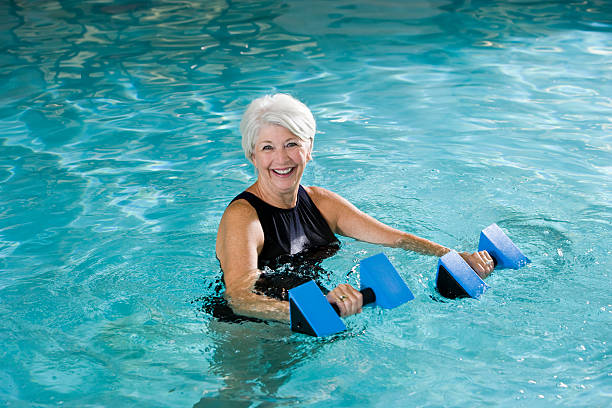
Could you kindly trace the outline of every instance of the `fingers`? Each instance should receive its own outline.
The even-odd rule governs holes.
[[[484,275],[483,278],[485,278],[491,274],[494,269],[495,265],[493,259],[487,251],[482,251],[478,253],[484,263],[483,268]]]
[[[490,254],[486,251],[479,251],[481,252],[467,253],[463,253],[461,254],[464,259],[477,274],[483,279],[490,275],[494,268],[494,262]]]
[[[362,312],[363,300],[362,294],[350,285],[348,284],[341,284],[326,295],[329,302],[337,305],[342,317],[348,316]]]
[[[482,256],[481,257],[485,262],[485,264],[493,270],[495,266],[494,263],[494,261],[490,254],[486,251],[482,251],[478,253]]]

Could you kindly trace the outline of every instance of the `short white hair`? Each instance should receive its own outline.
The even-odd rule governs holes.
[[[310,144],[310,149],[312,149],[316,130],[316,123],[313,115],[307,106],[293,97],[286,94],[278,93],[273,95],[266,95],[252,101],[249,105],[242,118],[240,125],[240,130],[242,137],[242,145],[246,158],[252,162],[252,156],[259,133],[262,127],[269,125],[276,125],[284,127],[301,140]]]

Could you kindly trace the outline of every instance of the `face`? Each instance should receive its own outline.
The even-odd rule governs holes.
[[[291,193],[296,190],[300,182],[306,164],[311,158],[311,147],[309,142],[304,142],[283,126],[267,125],[261,128],[251,158],[258,172],[258,181],[262,187],[275,194]]]

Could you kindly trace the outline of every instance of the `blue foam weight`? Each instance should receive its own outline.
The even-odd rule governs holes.
[[[337,333],[346,330],[346,326],[334,310],[314,281],[310,281],[290,290],[289,291],[290,313],[291,328],[293,331],[321,337]]]
[[[467,297],[478,298],[488,287],[478,275],[456,251],[451,251],[439,259],[436,281],[437,289],[442,295],[448,298]]]
[[[360,284],[362,288],[372,288],[376,297],[375,304],[380,307],[388,309],[396,307],[413,299],[414,296],[388,258],[382,253],[366,258],[360,261]]]
[[[508,237],[501,229],[498,225],[494,223],[482,230],[479,242],[478,251],[486,250],[495,260],[497,264],[496,267],[518,269],[531,262]]]

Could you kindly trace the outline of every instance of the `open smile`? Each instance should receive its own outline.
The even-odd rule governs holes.
[[[271,168],[272,172],[281,177],[285,177],[289,176],[295,171],[295,167],[289,167],[291,168],[276,169],[272,169]]]

